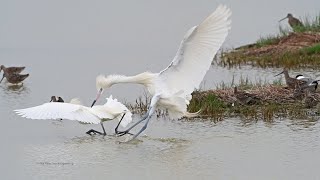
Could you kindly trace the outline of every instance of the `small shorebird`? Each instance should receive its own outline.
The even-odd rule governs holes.
[[[284,74],[285,78],[286,84],[288,87],[288,88],[293,89],[300,88],[305,85],[307,84],[307,82],[294,78],[290,77],[287,69],[285,68],[284,67],[283,71],[276,75],[274,76],[277,76],[283,74]]]
[[[0,72],[3,70],[7,72],[8,73],[13,74],[14,73],[18,74],[22,72],[25,68],[26,67],[6,67],[3,65],[1,65],[0,68]]]
[[[279,21],[279,22],[283,21],[283,20],[288,18],[288,22],[292,29],[295,30],[296,27],[302,27],[303,25],[300,20],[294,17],[293,16],[291,13],[288,13],[286,17],[280,20]]]
[[[118,125],[125,127],[132,121],[132,114],[126,106],[114,99],[110,96],[107,101],[104,105],[97,105],[92,107],[88,107],[81,105],[79,99],[72,99],[70,103],[50,102],[37,106],[29,108],[24,109],[14,110],[17,114],[25,118],[32,119],[62,119],[75,120],[84,123],[97,124],[101,124],[103,131],[103,133],[92,129],[85,133],[92,135],[92,133],[97,134],[106,135],[105,129],[102,122],[115,119],[120,120],[115,130],[117,134]]]
[[[51,96],[51,98],[50,102],[62,102],[63,104],[64,101],[60,96],[56,97],[57,96]]]
[[[238,91],[238,88],[236,87],[234,87],[234,94],[236,98],[240,103],[240,104],[245,105],[250,105],[257,104],[260,99],[261,98],[258,98],[256,94],[252,94],[242,91]]]
[[[20,83],[30,75],[28,74],[18,74],[21,72],[26,68],[24,67],[9,67],[7,68],[3,65],[1,65],[0,68],[0,73],[3,69],[3,76],[0,82],[1,83],[5,76],[9,83],[15,84],[19,84]]]

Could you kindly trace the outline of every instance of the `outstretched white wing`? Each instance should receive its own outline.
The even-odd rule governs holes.
[[[91,112],[89,110],[90,108],[80,105],[72,104],[68,103],[50,102],[51,103],[46,103],[42,105],[24,109],[14,110],[17,114],[23,117],[31,119],[63,119],[74,120],[86,123],[90,123],[97,124],[101,122],[99,118]]]
[[[167,68],[160,72],[159,79],[160,77],[160,81],[164,82],[167,90],[172,91],[169,93],[176,93],[182,90],[185,95],[191,94],[194,90],[194,89],[198,88],[206,73],[210,67],[212,61],[215,55],[221,46],[227,36],[228,32],[231,27],[231,21],[230,19],[231,13],[230,9],[225,6],[220,6],[216,10],[199,25],[191,28],[186,34],[182,42],[181,43],[177,53],[172,62]]]
[[[109,98],[105,98],[107,99],[107,103],[104,104],[104,106],[109,113],[114,115],[116,119],[117,119],[120,121],[123,115],[123,113],[126,113],[123,118],[123,119],[120,124],[121,126],[125,127],[130,123],[132,122],[132,114],[128,108],[117,100],[112,98],[112,96],[111,94]]]

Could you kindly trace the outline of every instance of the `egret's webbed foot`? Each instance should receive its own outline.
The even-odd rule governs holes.
[[[126,134],[130,134],[133,135],[132,139],[131,139],[128,141],[125,142],[129,142],[136,138],[141,132],[145,130],[149,121],[151,116],[148,114],[152,114],[154,112],[154,108],[150,109],[152,110],[149,109],[147,113],[142,117],[142,119],[137,122],[127,129],[128,130],[122,131],[116,131],[116,134],[120,136],[122,136]],[[146,119],[146,122],[143,127],[142,127],[138,133],[134,134],[129,133],[129,131],[142,122],[145,121]]]
[[[103,133],[95,130],[93,129],[90,130],[86,132],[86,133],[90,135],[94,134],[98,134],[101,135],[106,136],[106,132],[102,122],[100,123],[103,130]]]
[[[123,136],[127,134],[134,135],[128,131],[130,130],[126,130],[124,131],[116,131],[116,135],[119,136]]]
[[[104,133],[97,131],[93,129],[90,130],[85,133],[91,135],[96,135],[97,134],[105,136],[107,134],[105,133]]]

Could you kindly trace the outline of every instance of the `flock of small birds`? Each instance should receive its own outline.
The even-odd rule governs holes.
[[[296,75],[294,78],[289,76],[288,68],[284,68],[283,71],[276,75],[274,76],[280,76],[278,75],[284,74],[286,84],[285,88],[293,90],[293,95],[291,96],[295,99],[303,100],[305,105],[307,108],[311,108],[317,105],[320,101],[319,96],[316,92],[318,85],[319,80],[314,79],[310,77],[306,77],[301,74]],[[239,91],[237,87],[235,87],[234,90],[234,94],[239,103],[245,105],[252,105],[257,104],[260,100],[260,99],[257,94],[250,93],[243,91]]]
[[[282,72],[276,75],[277,76],[281,74],[284,74],[287,87],[294,90],[293,96],[296,98],[304,97],[304,102],[307,108],[311,108],[317,105],[319,101],[319,100],[315,95],[318,85],[319,80],[314,79],[310,77],[306,77],[301,74],[296,75],[295,78],[289,76],[288,69],[284,68]]]

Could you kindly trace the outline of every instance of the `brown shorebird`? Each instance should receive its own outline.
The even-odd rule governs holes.
[[[15,84],[19,84],[20,83],[30,75],[28,74],[18,74],[21,72],[26,68],[24,67],[9,67],[7,68],[3,65],[1,65],[0,68],[0,73],[3,69],[3,76],[0,82],[1,83],[5,76],[9,83]]]
[[[234,94],[236,98],[240,103],[240,104],[245,105],[250,105],[257,104],[260,99],[256,94],[252,94],[242,91],[238,91],[238,88],[236,87],[234,87]]]
[[[287,69],[285,68],[284,67],[283,71],[276,75],[274,76],[277,76],[281,74],[284,74],[286,83],[289,89],[295,89],[300,88],[306,85],[307,83],[307,82],[294,78],[290,77]]]
[[[0,73],[3,69],[5,73],[6,72],[11,74],[15,73],[18,74],[22,72],[25,68],[26,67],[7,67],[7,68],[3,65],[1,65],[0,68]]]
[[[303,25],[300,20],[294,17],[293,16],[291,13],[288,13],[286,17],[280,20],[279,21],[279,22],[283,20],[288,18],[288,22],[290,26],[291,26],[294,31],[295,29],[295,28],[299,27],[303,27]]]
[[[64,101],[60,96],[56,97],[57,96],[51,96],[51,98],[50,102],[59,102],[63,103]]]

